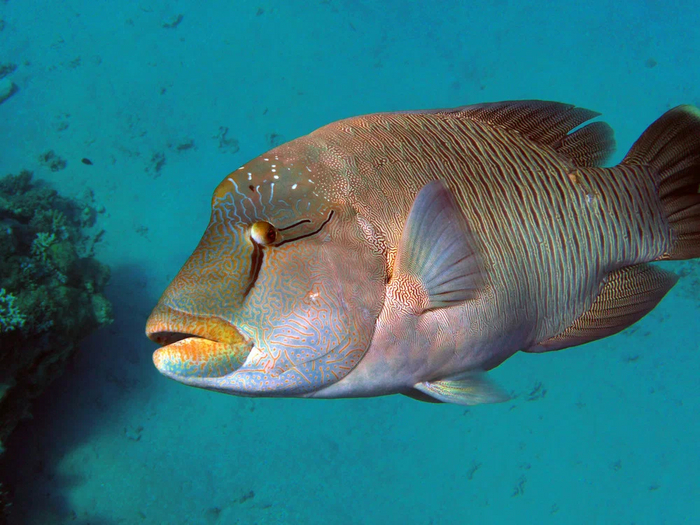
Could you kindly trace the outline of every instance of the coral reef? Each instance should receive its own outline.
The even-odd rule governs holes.
[[[19,329],[23,327],[27,317],[20,313],[19,309],[16,304],[16,296],[9,294],[4,289],[0,289],[0,332],[7,332]]]
[[[21,418],[28,415],[32,399],[39,395],[50,382],[61,373],[67,360],[77,349],[80,340],[101,326],[111,322],[111,305],[102,292],[109,278],[109,268],[91,257],[96,238],[86,234],[86,229],[94,224],[97,212],[91,205],[60,196],[55,190],[33,181],[31,172],[24,171],[18,175],[9,175],[0,179],[0,297],[0,454],[3,449],[3,443]]]

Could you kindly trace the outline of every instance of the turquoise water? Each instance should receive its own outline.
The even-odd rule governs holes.
[[[18,64],[11,78],[20,89],[0,106],[1,174],[30,169],[68,195],[81,195],[88,186],[105,210],[98,220],[106,232],[95,253],[114,270],[107,294],[115,306],[115,323],[87,338],[70,368],[50,388],[12,439],[14,519],[18,524],[366,524],[563,523],[668,524],[700,522],[699,354],[700,268],[690,262],[674,266],[687,274],[657,309],[636,326],[619,335],[584,347],[542,355],[516,355],[491,374],[515,396],[505,404],[470,408],[424,404],[402,397],[324,401],[237,398],[188,388],[161,377],[150,362],[155,346],[142,334],[149,311],[196,244],[207,223],[211,192],[227,173],[281,141],[290,140],[336,119],[369,112],[456,106],[478,102],[528,98],[559,100],[600,111],[617,132],[618,161],[642,131],[667,109],[681,103],[700,104],[700,5],[695,2],[524,2],[220,1],[60,2],[6,0],[0,4],[0,61]],[[36,157],[50,148],[69,162],[65,170],[51,173]]]

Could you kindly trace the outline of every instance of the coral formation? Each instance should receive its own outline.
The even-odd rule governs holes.
[[[7,332],[23,328],[26,318],[19,310],[16,304],[16,298],[14,295],[6,293],[6,289],[0,289],[0,332]]]
[[[91,205],[60,196],[55,190],[34,182],[30,172],[24,171],[18,175],[9,175],[0,179],[0,307],[0,448],[19,420],[29,412],[31,402],[63,369],[65,362],[76,349],[80,340],[99,327],[111,322],[111,305],[102,292],[109,278],[109,269],[91,256],[95,238],[85,234],[85,228],[93,225],[97,213]]]

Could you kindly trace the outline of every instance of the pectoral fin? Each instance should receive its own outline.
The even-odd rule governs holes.
[[[472,405],[503,402],[508,400],[510,396],[497,385],[488,378],[484,372],[473,371],[454,379],[417,383],[414,388],[442,402],[463,405]]]
[[[403,276],[409,276],[418,280],[427,297],[425,303],[427,309],[452,306],[473,298],[483,288],[484,282],[481,258],[473,236],[464,217],[447,186],[441,181],[433,181],[425,186],[418,194],[414,202],[403,230],[394,267],[393,279],[399,279]]]

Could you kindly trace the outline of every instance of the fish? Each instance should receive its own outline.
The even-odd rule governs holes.
[[[162,295],[147,321],[146,335],[159,345],[152,358],[161,374],[189,386],[246,397],[357,398],[401,394],[420,401],[464,405],[501,402],[510,398],[508,391],[489,378],[487,373],[518,352],[544,353],[586,344],[618,333],[650,313],[679,279],[653,261],[700,258],[700,109],[686,104],[672,109],[648,127],[617,166],[604,167],[615,147],[614,132],[594,111],[557,102],[527,100],[477,104],[451,109],[377,113],[336,121],[258,156],[226,176],[213,193],[209,223],[195,250]]]

